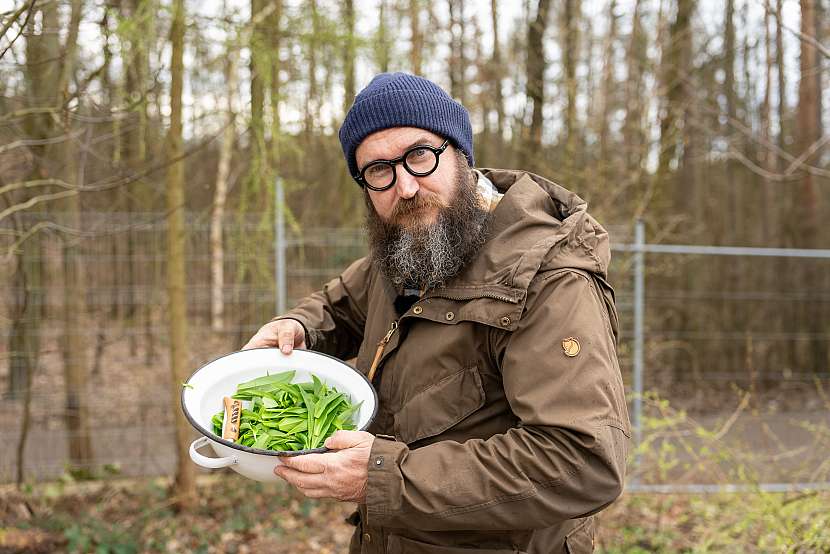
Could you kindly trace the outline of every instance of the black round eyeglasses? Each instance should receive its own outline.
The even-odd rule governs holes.
[[[449,141],[445,140],[443,144],[438,148],[428,145],[416,145],[405,152],[402,156],[389,160],[375,160],[364,166],[354,178],[359,184],[377,192],[388,190],[396,184],[397,174],[395,165],[402,164],[406,171],[412,175],[418,177],[428,176],[436,170],[439,164],[439,158],[449,145]]]

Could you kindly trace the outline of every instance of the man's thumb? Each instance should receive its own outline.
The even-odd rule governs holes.
[[[330,437],[325,441],[324,446],[330,449],[334,449],[336,450],[350,448],[357,446],[364,440],[364,433],[355,431],[342,430],[338,430]]]

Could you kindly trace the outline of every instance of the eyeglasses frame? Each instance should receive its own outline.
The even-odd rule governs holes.
[[[438,167],[440,163],[440,155],[446,150],[450,142],[447,138],[440,147],[436,147],[426,144],[416,145],[408,149],[400,156],[396,158],[388,160],[380,159],[371,161],[362,168],[359,173],[352,177],[362,186],[376,192],[382,192],[391,189],[396,184],[397,178],[397,172],[394,166],[402,165],[409,174],[418,177],[424,177],[433,173]],[[435,166],[428,172],[419,173],[412,170],[405,161],[407,156],[411,153],[420,149],[428,149],[435,155],[436,159]],[[368,168],[378,164],[387,164],[392,166],[393,170],[393,177],[391,183],[384,187],[375,187],[369,184],[365,179],[364,175]]]

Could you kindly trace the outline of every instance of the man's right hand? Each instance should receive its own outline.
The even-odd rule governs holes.
[[[264,347],[279,347],[283,354],[290,354],[293,348],[306,348],[305,339],[305,334],[303,326],[296,319],[283,319],[270,322],[261,327],[241,350]]]

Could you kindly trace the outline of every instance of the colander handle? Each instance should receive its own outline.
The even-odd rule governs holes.
[[[212,469],[217,469],[226,467],[238,463],[238,460],[236,456],[217,458],[211,458],[198,453],[197,449],[201,448],[209,444],[209,439],[203,436],[193,441],[190,446],[189,450],[189,454],[193,462],[202,467]]]

